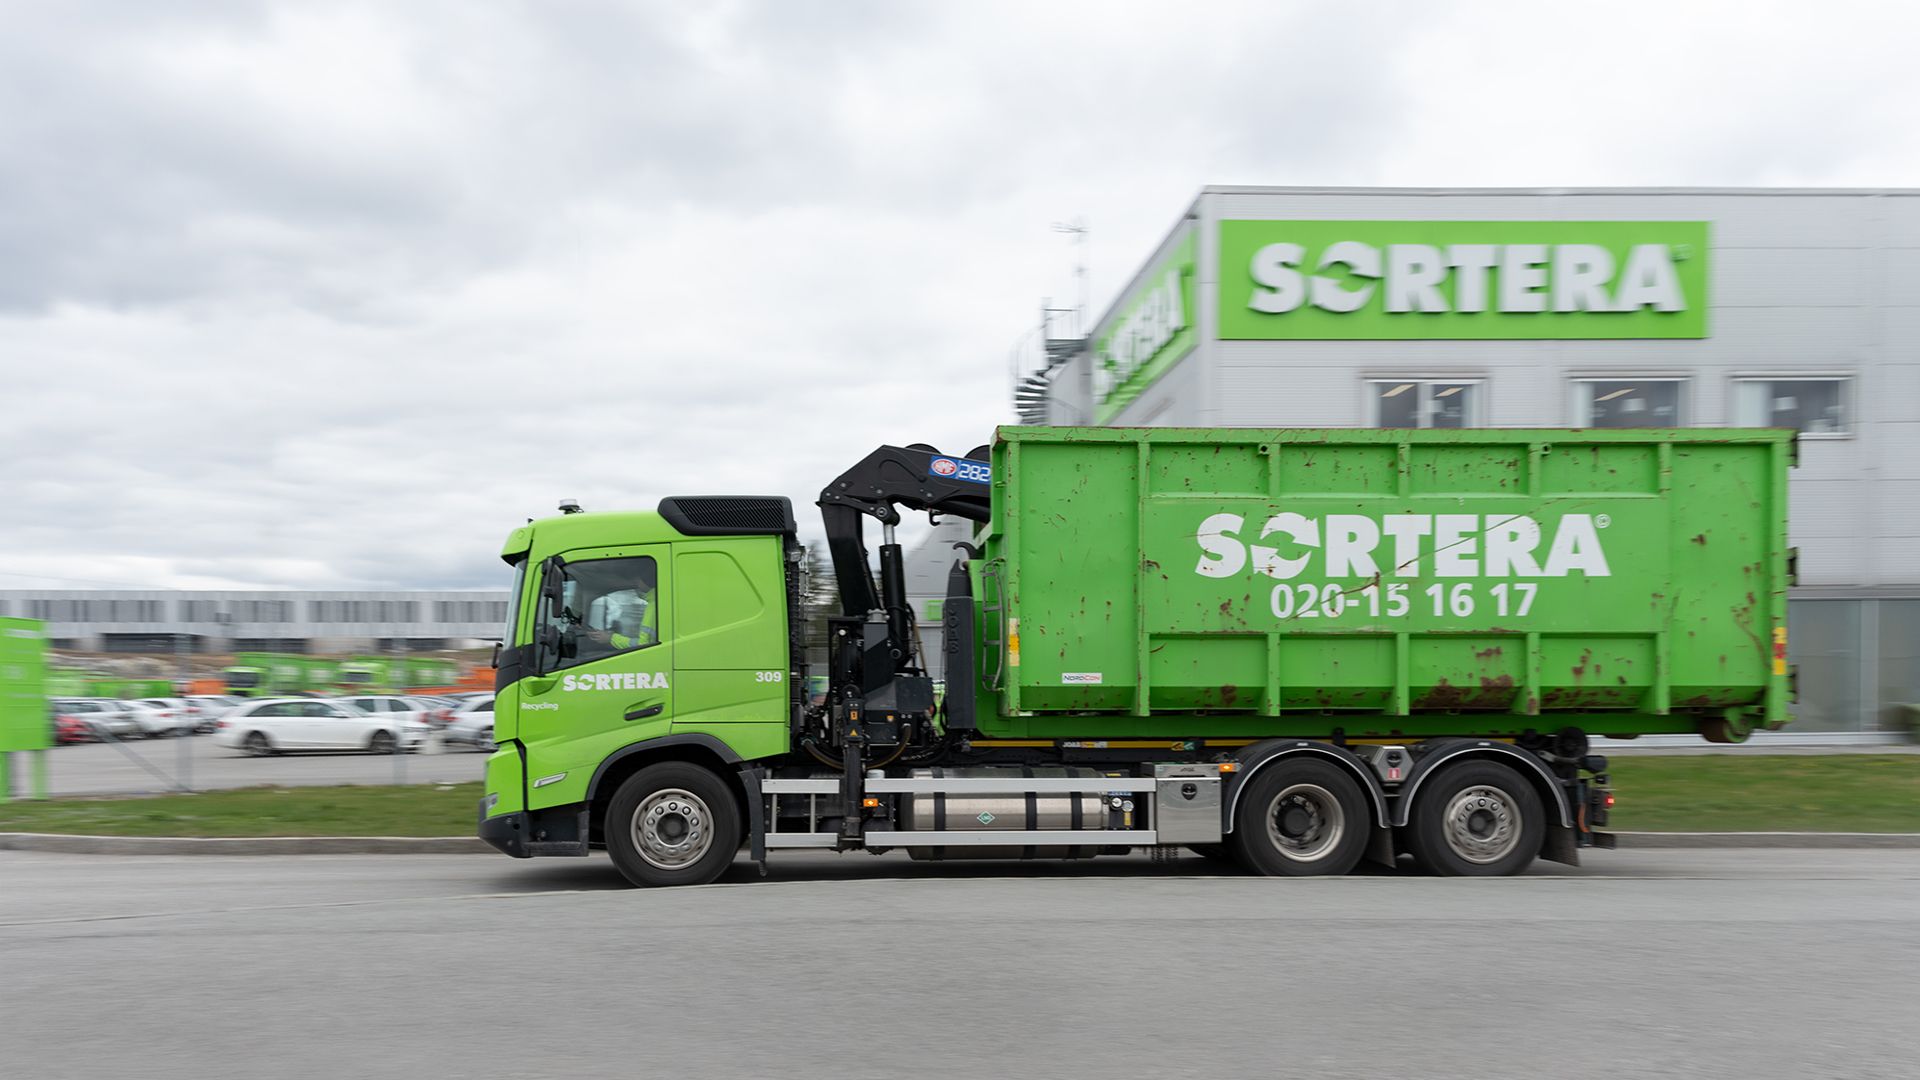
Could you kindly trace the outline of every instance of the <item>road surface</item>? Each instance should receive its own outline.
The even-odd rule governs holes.
[[[1476,1077],[1912,1078],[1920,1054],[1920,851],[1601,851],[1581,871],[1546,865],[1522,879],[1446,880],[1381,874],[1318,880],[1205,878],[1209,863],[1121,858],[1081,864],[918,864],[899,856],[789,854],[764,882],[744,862],[717,886],[669,891],[625,890],[604,858],[518,862],[486,856],[108,858],[0,852],[1,1062],[8,1076],[100,1078],[583,1077]]]

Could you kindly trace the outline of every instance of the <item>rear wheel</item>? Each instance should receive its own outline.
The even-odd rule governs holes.
[[[395,751],[396,741],[391,731],[379,730],[374,732],[370,739],[368,747],[369,751],[375,754],[390,754]]]
[[[1421,786],[1415,796],[1404,836],[1417,861],[1431,872],[1445,876],[1501,876],[1521,873],[1534,861],[1543,843],[1547,822],[1541,800],[1531,784],[1511,767],[1493,761],[1469,761],[1447,766]]]
[[[274,751],[269,739],[263,732],[255,731],[248,734],[243,741],[243,747],[249,755],[258,757],[271,755]]]
[[[476,739],[476,745],[481,751],[492,752],[497,748],[493,738],[493,728],[486,728],[479,733]]]
[[[705,768],[685,762],[663,762],[643,768],[619,787],[611,802],[604,827],[607,848],[615,865],[631,883],[641,886],[698,885],[714,881],[730,866],[741,842],[740,814],[725,780]]]
[[[1270,876],[1342,875],[1351,871],[1363,855],[1372,822],[1360,784],[1345,770],[1334,762],[1303,757],[1279,760],[1256,772],[1240,802],[1234,831],[1227,844],[1246,868]]]

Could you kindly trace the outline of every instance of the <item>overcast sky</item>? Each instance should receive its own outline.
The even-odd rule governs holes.
[[[1102,308],[1203,185],[1920,185],[1920,29],[1908,5],[1605,4],[967,3],[290,3],[0,2],[0,587],[141,586],[341,588],[503,585],[497,547],[510,527],[570,496],[591,509],[646,508],[670,493],[790,494],[812,534],[819,488],[880,442],[920,442],[964,453],[1010,417],[1009,359],[1045,295],[1072,301],[1074,249],[1052,222],[1089,221],[1092,295]]]

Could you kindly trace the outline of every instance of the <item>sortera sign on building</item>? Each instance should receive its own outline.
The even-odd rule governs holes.
[[[1144,275],[1138,288],[1127,299],[1107,333],[1095,342],[1093,370],[1093,397],[1096,423],[1107,423],[1152,382],[1191,350],[1196,337],[1193,293],[1195,260],[1194,235],[1190,227],[1165,258]]]
[[[1324,339],[1667,339],[1706,337],[1708,224],[1704,222],[1585,221],[1302,221],[1236,220],[1220,222],[1218,338],[1225,340]]]

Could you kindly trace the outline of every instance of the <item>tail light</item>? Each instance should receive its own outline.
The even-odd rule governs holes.
[[[224,729],[230,726],[229,722],[223,719],[216,721],[216,729]]]

